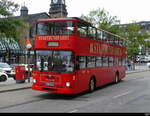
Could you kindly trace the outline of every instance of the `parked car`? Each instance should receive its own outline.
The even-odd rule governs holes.
[[[5,71],[5,72],[8,76],[9,77],[13,77],[14,79],[15,75],[15,71],[11,68],[9,64],[1,62],[0,65],[0,69],[4,71]]]
[[[6,72],[0,69],[0,82],[3,82],[7,80],[8,79],[8,75],[5,73]]]
[[[139,62],[144,63],[149,62],[150,61],[149,58],[141,58],[140,57]]]

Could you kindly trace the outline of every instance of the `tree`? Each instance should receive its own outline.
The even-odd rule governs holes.
[[[127,56],[131,58],[135,58],[138,53],[140,52],[140,48],[139,47],[143,45],[143,46],[147,46],[145,39],[148,38],[148,33],[144,32],[146,33],[142,33],[140,32],[141,28],[139,24],[138,26],[138,23],[134,22],[130,24],[127,24],[122,27],[120,32],[122,33],[118,34],[126,39],[126,40]]]
[[[149,46],[150,46],[150,42],[149,44],[145,42],[145,39],[148,38],[148,34],[146,33],[140,33],[141,27],[135,22],[134,22],[130,24],[126,24],[123,26],[120,25],[120,23],[121,21],[117,19],[117,16],[111,16],[108,11],[107,11],[103,9],[98,8],[97,10],[90,11],[88,15],[86,15],[86,16],[82,14],[81,18],[93,24],[93,26],[94,26],[113,33],[119,35],[124,38],[126,39],[127,56],[130,57],[135,57],[135,55],[139,53],[140,49],[139,48],[140,45]]]
[[[13,15],[13,13],[17,11],[19,7],[19,5],[14,3],[15,2],[13,2],[6,0],[1,0],[0,3],[0,17],[9,16]]]
[[[115,33],[119,33],[120,29],[119,28],[120,20],[117,19],[117,16],[111,16],[108,11],[106,11],[103,7],[102,11],[99,7],[98,9],[91,11],[90,11],[88,15],[84,15],[82,14],[81,18],[93,24],[93,26],[97,27],[98,28],[102,28],[100,29],[106,30],[108,31],[117,34]]]
[[[1,0],[0,3],[0,18],[1,16],[0,23],[0,38],[6,37],[7,38],[13,38],[17,41],[19,41],[22,35],[21,31],[20,33],[20,28],[27,28],[27,25],[25,23],[24,24],[22,20],[13,18],[9,18],[9,16],[12,16],[14,12],[16,12],[18,10],[19,6],[20,5],[16,4],[13,2],[6,0]]]

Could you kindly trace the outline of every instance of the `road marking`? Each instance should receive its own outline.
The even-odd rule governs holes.
[[[79,111],[76,109],[68,112],[69,113],[74,113]]]
[[[124,96],[134,91],[129,91],[124,93],[123,93],[113,97],[114,99],[117,98]]]

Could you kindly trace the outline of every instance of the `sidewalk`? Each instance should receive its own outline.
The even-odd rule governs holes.
[[[139,66],[138,64],[136,67],[135,65],[135,70],[129,70],[131,71],[127,70],[126,73],[127,74],[138,73],[143,72],[150,71],[150,67],[149,69],[146,65]]]
[[[25,83],[17,84],[15,80],[11,78],[10,78],[5,82],[0,82],[0,93],[15,91],[25,89],[30,89],[32,84],[32,80],[31,78],[30,82],[29,84],[27,79]],[[136,73],[145,72],[146,71],[150,71],[150,68],[149,68],[145,66],[136,66],[135,69],[136,70],[126,71],[127,76],[129,74]]]
[[[9,92],[10,91],[14,91],[18,90],[27,89],[31,88],[32,83],[32,79],[30,83],[29,84],[27,79],[25,83],[23,83],[17,84],[15,80],[11,78],[10,78],[5,82],[0,82],[0,93]]]

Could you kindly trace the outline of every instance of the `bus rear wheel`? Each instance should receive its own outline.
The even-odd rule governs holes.
[[[95,90],[96,86],[96,83],[94,78],[92,78],[89,83],[89,92],[91,93]]]

